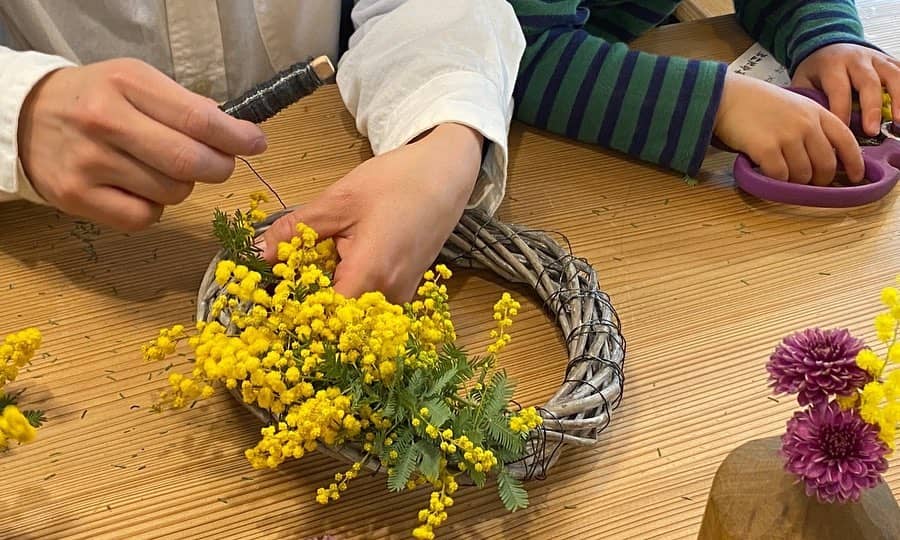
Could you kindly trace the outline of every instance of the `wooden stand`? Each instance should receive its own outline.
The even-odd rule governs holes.
[[[724,461],[716,473],[710,493],[698,540],[742,540],[746,539],[787,540],[848,540],[900,539],[900,508],[889,487],[884,483],[864,492],[857,503],[835,504],[821,504],[813,497],[806,496],[802,484],[795,484],[795,478],[784,471],[782,459],[778,454],[780,438],[775,437],[748,442],[734,450]]]

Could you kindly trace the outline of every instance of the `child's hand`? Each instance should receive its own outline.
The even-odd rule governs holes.
[[[880,131],[883,87],[886,87],[892,99],[892,121],[900,123],[900,61],[871,48],[853,44],[832,44],[817,50],[802,61],[795,71],[792,84],[801,87],[817,88],[825,92],[828,97],[830,110],[845,123],[849,125],[851,110],[851,89],[858,91],[863,130],[872,137]]]
[[[278,242],[288,240],[294,235],[296,222],[303,222],[317,231],[321,238],[334,237],[340,258],[335,274],[335,289],[346,296],[357,296],[368,291],[381,291],[394,303],[411,300],[423,273],[433,262],[461,216],[474,187],[480,167],[482,137],[475,130],[456,124],[442,124],[418,141],[366,161],[323,192],[317,199],[275,222],[264,236],[263,258],[274,262]]]
[[[266,149],[265,135],[252,123],[234,119],[221,111],[213,101],[189,91],[149,65],[130,59],[117,59],[79,67],[65,68],[49,74],[33,88],[23,106],[18,131],[19,157],[34,188],[47,202],[63,211],[123,230],[131,231],[143,228],[158,220],[164,205],[175,204],[189,196],[195,182],[223,182],[232,174],[235,154],[258,154]]]
[[[716,137],[735,150],[747,154],[760,168],[765,175],[778,180],[817,185],[828,185],[833,181],[836,169],[836,151],[850,181],[857,182],[863,179],[864,165],[859,147],[853,134],[838,118],[812,100],[765,82],[734,74],[727,74],[714,129]]]

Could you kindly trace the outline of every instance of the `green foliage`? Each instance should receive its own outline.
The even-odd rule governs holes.
[[[504,372],[495,372],[489,386],[485,389],[481,410],[482,415],[489,417],[493,417],[501,413],[508,406],[513,394],[513,388]]]
[[[407,388],[403,387],[397,388],[398,384],[394,383],[395,391],[399,409],[398,414],[403,419],[408,419],[415,415],[418,415],[419,408],[416,407],[417,401],[414,394]]]
[[[476,486],[480,488],[483,488],[486,482],[486,475],[482,472],[478,472],[474,470],[470,470],[468,473],[469,478],[473,481]]]
[[[336,338],[312,357],[307,349],[312,349],[311,341],[324,338],[311,338],[309,329],[291,328],[291,339],[281,345],[295,351],[296,369],[305,366],[298,352],[304,352],[315,361],[315,375],[307,365],[302,377],[318,390],[335,387],[349,399],[350,406],[343,420],[357,423],[352,434],[336,442],[361,447],[364,461],[377,460],[388,472],[387,484],[390,491],[400,491],[415,484],[432,483],[442,498],[452,493],[465,476],[480,488],[496,475],[499,495],[508,509],[513,510],[527,506],[527,496],[520,482],[510,476],[503,463],[523,458],[526,436],[510,429],[512,386],[504,371],[495,371],[496,355],[474,356],[454,345],[446,328],[451,328],[444,290],[437,292],[437,278],[428,277],[432,293],[419,293],[422,300],[405,306],[403,311],[410,320],[395,324],[396,328],[417,328],[421,331],[408,330],[406,343],[397,341],[388,349],[382,347],[388,331],[360,338],[350,346]],[[238,210],[231,215],[217,209],[213,221],[214,232],[224,250],[224,257],[263,275],[262,288],[274,286],[277,281],[254,246],[254,234],[247,225],[248,215]],[[291,282],[291,300],[302,303],[318,286],[300,286]],[[365,311],[363,317],[380,316],[378,311]],[[337,327],[357,323],[338,320]]]
[[[528,505],[528,500],[527,493],[523,487],[521,482],[510,474],[505,466],[498,471],[497,478],[498,491],[502,502],[508,511],[513,511],[526,508]]]
[[[408,480],[410,479],[412,473],[415,469],[420,455],[420,447],[416,444],[410,444],[399,451],[399,457],[397,462],[393,468],[393,474],[389,475],[388,480],[388,488],[392,491],[400,491],[404,489]]]
[[[427,401],[423,402],[420,408],[424,407],[428,409],[430,414],[428,419],[430,423],[437,427],[443,427],[453,414],[450,408],[444,400],[434,398]]]
[[[43,411],[39,410],[28,410],[23,412],[23,414],[28,421],[33,427],[37,428],[41,427],[44,422],[46,422],[46,418]]]
[[[22,411],[22,414],[34,428],[40,428],[45,421],[46,423],[46,418],[43,410],[26,410]],[[0,392],[0,413],[8,406],[16,406],[23,392],[23,390],[15,393],[10,393]]]
[[[231,217],[220,209],[215,209],[213,221],[213,231],[223,250],[223,258],[245,266],[252,271],[255,271],[266,277],[271,276],[271,270],[269,266],[260,256],[260,252],[254,245],[254,233],[244,226],[249,220],[246,214],[237,209]]]
[[[509,423],[504,417],[492,416],[486,417],[487,427],[487,433],[494,446],[501,450],[506,451],[506,455],[515,455],[520,454],[523,450],[524,443],[523,439],[509,428]]]
[[[439,463],[441,455],[439,449],[423,440],[416,443],[419,448],[421,456],[421,462],[419,468],[422,474],[430,481],[435,480],[438,476],[440,472],[440,467]]]
[[[381,412],[384,417],[390,420],[397,420],[398,410],[398,391],[391,390],[386,399],[382,401],[384,405]]]
[[[461,383],[471,377],[472,373],[472,367],[466,360],[464,353],[457,348],[448,346],[444,350],[446,370],[437,377],[428,390],[427,395],[445,395],[450,385],[455,389]]]
[[[464,428],[474,426],[474,410],[471,408],[464,408],[456,412],[451,421],[451,427],[455,433],[462,433],[466,431]]]
[[[410,395],[415,396],[422,395],[426,386],[428,374],[423,370],[416,370],[412,372],[412,376],[408,380],[406,386]]]
[[[357,376],[342,366],[337,355],[328,353],[321,368],[358,406],[367,405],[391,423],[389,428],[381,430],[373,443],[372,453],[390,469],[387,484],[391,492],[406,489],[408,482],[419,477],[431,482],[440,479],[442,474],[463,474],[480,488],[486,484],[489,476],[497,475],[499,495],[509,509],[523,508],[527,503],[527,495],[519,482],[508,474],[502,463],[520,459],[525,451],[525,437],[509,428],[509,407],[514,388],[504,371],[492,371],[493,360],[465,356],[465,352],[453,346],[446,346],[439,353],[436,362],[429,366],[398,368],[393,384],[386,386],[360,384]],[[500,462],[490,473],[480,472],[468,464],[464,474],[457,469],[465,453],[460,449],[453,453],[441,449],[441,443],[457,444],[462,435],[485,451],[490,450]],[[419,353],[417,344],[410,343],[406,354],[414,356]],[[444,430],[449,428],[453,434],[451,439],[444,439]],[[429,425],[437,429],[437,437],[425,430]],[[385,437],[393,438],[393,444],[385,444]],[[422,408],[429,410],[427,414],[421,415]]]
[[[500,462],[505,463],[510,463],[519,460],[523,455],[525,448],[525,440],[520,438],[518,439],[514,439],[513,446],[509,449],[507,449],[502,446],[497,445],[494,450],[495,455]]]
[[[11,405],[16,405],[18,398],[21,394],[21,392],[15,394],[11,393],[7,394],[7,393],[0,392],[0,411],[2,411],[6,406]]]

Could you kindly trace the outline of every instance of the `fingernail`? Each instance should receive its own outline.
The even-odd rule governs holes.
[[[252,153],[255,154],[261,154],[267,150],[267,140],[264,134],[262,136],[256,139],[253,144],[253,148]]]

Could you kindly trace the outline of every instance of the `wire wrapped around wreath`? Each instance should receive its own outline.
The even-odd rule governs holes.
[[[479,211],[467,211],[441,251],[440,261],[452,266],[487,270],[510,282],[531,286],[548,312],[553,316],[565,338],[569,358],[560,388],[539,410],[544,424],[529,435],[527,456],[516,462],[506,464],[511,473],[520,479],[543,478],[558,458],[564,445],[592,446],[610,421],[612,412],[621,402],[624,380],[625,341],[620,332],[620,322],[607,294],[601,290],[594,269],[583,259],[575,257],[568,246],[564,249],[547,232],[504,223]],[[197,304],[197,320],[210,321],[210,305],[223,291],[215,280],[215,269],[223,254],[219,252],[211,262],[200,286]],[[363,450],[350,445],[335,448],[319,445],[319,451],[354,462],[362,460]],[[255,406],[245,404],[264,424],[273,421],[268,413]],[[284,211],[271,216],[257,226],[257,234],[264,232]],[[225,309],[217,319],[232,334],[235,330]]]

